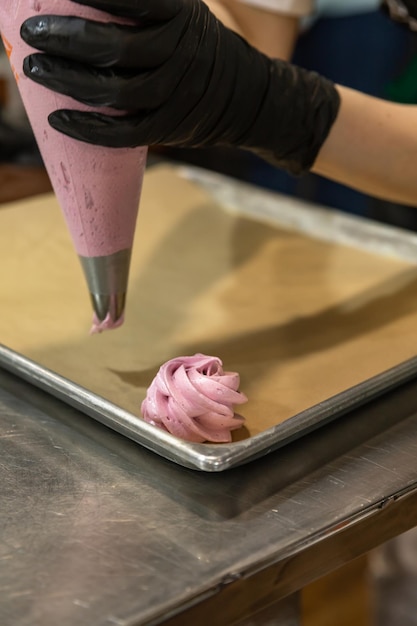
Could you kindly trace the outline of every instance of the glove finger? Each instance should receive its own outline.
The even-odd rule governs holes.
[[[42,53],[35,53],[25,58],[23,64],[24,74],[35,82],[92,107],[108,107],[125,111],[157,109],[181,88],[183,76],[192,70],[185,60],[183,64],[183,75],[178,72],[177,60],[172,58],[158,68],[149,72],[140,72],[114,68],[98,68]],[[207,79],[202,71],[187,89],[186,100],[188,109],[200,97],[201,89]]]
[[[183,0],[71,0],[78,4],[85,5],[119,16],[143,20],[163,20],[170,19],[179,12],[183,4]]]
[[[146,116],[120,116],[115,117],[92,112],[84,112],[73,110],[59,110],[50,114],[48,120],[52,128],[73,138],[88,143],[113,148],[134,147],[154,143],[146,132],[147,124],[140,121],[146,120]]]
[[[74,62],[70,62],[58,57],[51,57],[45,54],[34,54],[25,58],[23,64],[23,70],[26,76],[41,85],[93,107],[110,107],[123,110],[133,109],[137,98],[137,84],[140,80],[140,75],[135,73],[132,75],[127,72],[118,73],[113,70],[106,68],[99,69]],[[151,107],[153,102],[146,102],[146,92],[141,99],[141,105],[145,108]],[[154,98],[156,94],[150,89],[150,99]]]
[[[29,18],[22,24],[21,33],[23,40],[31,46],[47,53],[86,63],[99,67],[119,66],[128,68],[140,65],[143,68],[150,68],[159,65],[172,55],[175,50],[181,35],[176,28],[168,28],[168,24],[151,26],[140,29],[136,27],[119,25],[114,23],[102,23],[71,17],[44,15]]]

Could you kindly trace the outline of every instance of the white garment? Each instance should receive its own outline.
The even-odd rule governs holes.
[[[352,14],[375,10],[380,6],[380,0],[238,0],[242,3],[275,12],[301,17],[323,15],[343,15]]]

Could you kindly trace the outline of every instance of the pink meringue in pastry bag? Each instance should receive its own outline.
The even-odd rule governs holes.
[[[47,89],[27,78],[23,72],[23,59],[33,51],[20,37],[20,27],[26,18],[48,14],[73,15],[103,21],[125,21],[92,8],[65,0],[0,0],[0,32],[35,136],[53,187],[62,210],[76,251],[79,256],[89,290],[95,314],[93,332],[114,328],[122,324],[127,288],[128,276],[143,176],[146,163],[147,147],[115,149],[92,145],[70,138],[51,128],[48,122],[48,116],[53,110],[69,108],[84,110],[88,107],[70,98]]]

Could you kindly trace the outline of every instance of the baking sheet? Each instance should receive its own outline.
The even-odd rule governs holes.
[[[162,166],[147,170],[133,256],[125,326],[114,332],[88,337],[91,311],[83,276],[54,196],[50,194],[0,208],[0,245],[3,269],[0,361],[3,365],[147,447],[180,464],[207,471],[220,471],[247,461],[276,448],[416,374],[417,282],[417,247],[415,235],[315,208],[198,170]],[[226,369],[240,371],[241,387],[250,400],[240,408],[247,425],[236,433],[232,444],[192,444],[177,439],[141,421],[138,412],[147,387],[162,362],[175,356],[199,352],[221,356]]]

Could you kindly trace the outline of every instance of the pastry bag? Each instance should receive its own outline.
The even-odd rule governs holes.
[[[50,127],[47,119],[50,112],[63,108],[90,109],[70,98],[51,91],[26,78],[22,70],[23,59],[33,50],[20,38],[20,26],[27,17],[45,14],[58,14],[73,15],[104,21],[115,21],[114,17],[94,9],[73,3],[68,0],[0,0],[0,30],[29,120],[34,133],[54,190],[63,212],[75,248],[79,256],[91,296],[94,312],[92,332],[120,326],[123,321],[131,253],[144,171],[146,163],[146,147],[132,148],[105,148],[84,143],[65,136]]]

